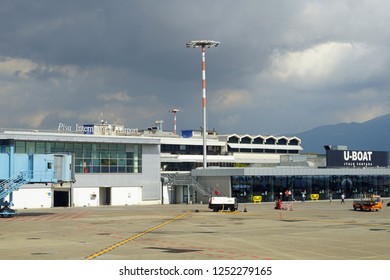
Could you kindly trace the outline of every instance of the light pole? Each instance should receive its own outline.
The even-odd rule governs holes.
[[[183,112],[179,109],[172,109],[167,112],[173,113],[174,117],[174,121],[173,125],[174,123],[173,132],[175,136],[177,132],[176,127],[176,119],[177,121],[176,114],[179,112]]]
[[[189,48],[194,48],[201,47],[202,53],[202,97],[203,119],[203,124],[202,128],[203,132],[203,169],[207,168],[207,147],[206,140],[207,128],[206,123],[207,125],[206,118],[206,79],[205,52],[205,48],[217,47],[217,46],[221,43],[217,41],[205,40],[199,40],[195,41],[191,41],[187,43],[186,42],[186,47]]]

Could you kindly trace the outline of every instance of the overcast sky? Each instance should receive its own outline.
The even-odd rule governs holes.
[[[183,111],[177,114],[177,129],[200,129],[202,121],[201,49],[186,49],[186,43],[191,40],[213,40],[222,42],[218,47],[206,50],[207,109],[208,129],[215,129],[221,134],[247,134],[280,135],[305,131],[323,125],[344,122],[362,122],[390,112],[390,0],[320,0],[316,1],[298,0],[291,1],[273,0],[192,1],[178,0],[99,0],[68,1],[58,0],[0,0],[0,128],[57,129],[59,122],[73,127],[77,124],[97,123],[102,115],[110,123],[122,124],[126,127],[143,129],[155,125],[156,120],[163,120],[163,130],[173,130],[173,115],[167,111],[177,107]]]

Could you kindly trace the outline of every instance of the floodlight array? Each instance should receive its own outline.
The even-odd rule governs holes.
[[[214,47],[216,47],[221,43],[217,41],[207,40],[194,40],[196,41],[191,41],[186,43],[186,47],[189,48],[205,47],[209,48]]]

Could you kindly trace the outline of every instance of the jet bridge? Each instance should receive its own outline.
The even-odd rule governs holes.
[[[26,184],[43,183],[45,184],[52,183],[60,184],[70,182],[75,182],[74,171],[74,157],[70,154],[14,154],[11,149],[11,153],[4,153],[0,154],[0,217],[5,218],[12,217],[16,212],[11,208],[13,205],[13,192],[17,190]]]

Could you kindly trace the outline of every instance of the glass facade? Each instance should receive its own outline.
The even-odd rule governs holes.
[[[104,143],[92,143],[70,142],[56,142],[34,141],[15,141],[15,153],[39,154],[52,153],[73,153],[75,156],[75,173],[142,173],[142,145],[138,144],[126,144]]]
[[[306,192],[306,198],[309,199],[311,194],[319,194],[319,200],[329,199],[331,193],[333,199],[340,199],[342,194],[345,194],[346,198],[352,198],[357,195],[365,195],[378,194],[384,197],[390,196],[390,175],[331,175],[327,176],[311,175],[303,176],[231,176],[232,196],[238,198],[238,202],[244,203],[249,202],[253,202],[253,196],[262,196],[262,201],[269,202],[277,200],[282,193],[282,199],[286,201],[285,191],[291,191],[291,195],[287,200],[300,200],[302,192]]]

